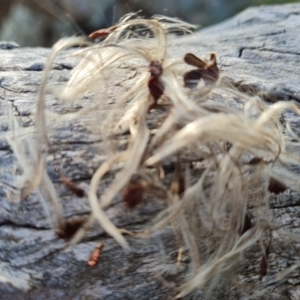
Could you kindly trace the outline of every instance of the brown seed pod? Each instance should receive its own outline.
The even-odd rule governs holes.
[[[66,220],[63,226],[63,228],[59,228],[55,231],[58,237],[68,240],[72,238],[78,230],[79,229],[80,229],[85,222],[85,218],[73,218],[75,219],[67,220]]]
[[[191,89],[196,88],[202,76],[202,71],[197,69],[196,70],[192,70],[185,73],[184,75],[184,79],[185,87],[187,87]]]
[[[265,277],[267,273],[268,267],[268,261],[270,250],[271,242],[271,238],[269,244],[266,248],[265,251],[265,252],[262,257],[260,265],[260,271],[259,273],[261,277]]]
[[[159,77],[151,77],[148,82],[148,87],[150,91],[150,93],[153,97],[156,104],[158,100],[161,97],[164,92],[164,86],[162,82],[160,81]]]
[[[163,71],[161,63],[157,61],[151,61],[149,66],[149,70],[151,77],[149,78],[148,85],[149,91],[154,100],[154,103],[150,105],[149,110],[149,111],[157,105],[157,102],[162,95],[163,95],[165,87],[160,79],[161,74],[162,76]]]
[[[87,265],[92,267],[97,265],[104,246],[104,245],[101,241],[96,247],[91,254],[89,259],[87,263],[87,264],[89,264]]]
[[[170,189],[171,193],[175,195],[179,195],[179,196],[184,193],[185,189],[185,181],[181,173],[181,170],[180,157],[178,156],[175,170],[173,178]]]
[[[151,61],[149,65],[149,71],[151,75],[151,77],[154,77],[161,76],[163,72],[162,66],[160,62],[155,60],[153,61]]]
[[[145,187],[142,185],[138,183],[137,184],[131,183],[125,188],[125,189],[123,192],[123,199],[124,203],[127,208],[133,208],[140,204],[142,202],[143,198],[143,194],[145,190]]]
[[[286,191],[287,187],[286,185],[276,179],[272,177],[270,177],[268,188],[268,191],[272,193],[277,194],[277,195]]]
[[[118,28],[118,25],[114,25],[116,26],[112,26],[108,28],[98,30],[91,33],[88,37],[94,40],[95,39],[100,38],[104,38],[106,37]]]
[[[254,157],[251,159],[250,160],[247,164],[250,165],[257,165],[263,162],[263,159],[259,157]]]
[[[193,54],[191,53],[187,53],[184,58],[184,61],[188,64],[198,68],[198,69],[189,71],[184,74],[184,83],[186,87],[191,88],[191,89],[196,87],[197,86],[200,79],[203,79],[206,85],[210,85],[215,84],[219,77],[219,69],[217,65],[215,52],[210,54],[210,58],[211,62],[207,63],[202,60]]]
[[[71,191],[79,197],[81,198],[85,196],[85,191],[81,188],[77,186],[74,182],[63,175],[60,175],[60,179],[63,184]]]
[[[195,55],[191,53],[187,53],[184,57],[184,61],[189,65],[196,67],[199,69],[202,69],[206,67],[207,65],[207,63],[202,60]]]

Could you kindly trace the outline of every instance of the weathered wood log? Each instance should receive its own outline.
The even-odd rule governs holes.
[[[22,129],[32,130],[35,121],[36,99],[49,49],[14,49],[14,44],[3,42],[0,46],[0,104],[1,110],[0,153],[0,237],[0,283],[1,299],[172,299],[176,294],[175,287],[180,285],[186,269],[184,259],[180,268],[176,266],[177,248],[173,234],[167,229],[154,236],[142,239],[127,237],[133,251],[126,252],[98,226],[94,227],[79,244],[64,252],[65,242],[56,236],[39,200],[40,194],[34,193],[21,201],[21,193],[17,181],[18,170],[16,158],[6,139],[9,130],[8,107],[13,109],[15,118]],[[300,69],[297,64],[300,60],[300,4],[252,8],[223,23],[205,29],[191,37],[175,39],[169,51],[175,56],[182,57],[187,51],[203,57],[216,52],[220,62],[220,66],[229,81],[243,93],[260,93],[266,102],[287,101],[300,101]],[[50,137],[52,150],[57,153],[63,173],[84,188],[95,170],[104,159],[100,154],[104,146],[101,137],[89,133],[78,119],[68,125],[57,123]],[[126,210],[118,198],[115,204],[107,212],[117,226],[131,230],[142,230],[150,226],[152,218],[166,205],[160,200],[146,199],[145,203],[132,211]],[[288,191],[271,199],[270,207],[273,217],[297,233],[300,221],[300,196],[294,192]],[[53,159],[49,158],[48,171],[63,202],[66,217],[86,216],[90,211],[86,198],[77,197],[61,183],[54,169]],[[271,286],[269,295],[262,295],[262,299],[300,299],[300,276],[299,271],[279,284]],[[299,258],[299,248],[287,242],[271,252],[268,264],[273,273],[296,262]],[[58,86],[69,78],[69,72],[78,63],[75,58],[60,56],[51,72],[51,83]],[[252,257],[246,257],[249,261],[246,273],[252,280],[259,282],[258,269],[261,255],[255,252]],[[63,106],[50,94],[47,98],[47,109],[63,114],[79,108],[71,105]],[[90,255],[100,240],[105,244],[98,265],[92,268],[86,264]],[[237,299],[242,293],[222,286],[219,292],[219,299]],[[228,98],[216,91],[213,95],[218,101],[228,101],[228,105],[241,106],[234,97]],[[125,67],[120,72],[129,86],[135,80],[133,72]],[[300,118],[286,111],[283,117],[297,127]],[[158,277],[159,273],[174,283],[174,287],[167,285]],[[112,179],[108,176],[102,185],[103,189]],[[299,153],[299,143],[295,142],[293,150]],[[195,293],[192,299],[201,299],[201,293]],[[118,97],[118,85],[112,98]]]

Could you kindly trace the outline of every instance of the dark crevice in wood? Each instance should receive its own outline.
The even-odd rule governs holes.
[[[238,56],[240,58],[241,58],[244,50],[254,50],[259,48],[255,47],[241,47],[240,49],[239,47]]]
[[[277,206],[273,204],[270,204],[270,209],[281,209],[295,207],[300,207],[300,202],[295,203],[289,204]]]
[[[265,47],[264,48],[260,48],[256,49],[259,51],[274,52],[272,53],[282,54],[295,55],[299,56],[300,54],[300,52],[287,51],[283,51],[278,49],[267,48]]]
[[[42,231],[48,231],[53,229],[50,227],[40,227],[34,226],[31,224],[24,224],[26,223],[21,224],[12,222],[7,220],[7,221],[0,223],[0,227],[9,227],[26,229]]]

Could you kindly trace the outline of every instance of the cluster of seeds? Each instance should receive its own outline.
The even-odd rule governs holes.
[[[194,27],[179,20],[160,16],[145,20],[132,14],[125,17],[115,26],[92,33],[89,40],[77,37],[64,39],[55,44],[48,60],[38,101],[36,127],[36,135],[39,142],[33,159],[35,175],[26,177],[25,196],[37,188],[45,188],[57,215],[56,233],[62,238],[68,239],[70,245],[77,243],[92,224],[97,221],[122,247],[129,249],[124,233],[139,237],[151,234],[166,226],[172,226],[181,243],[178,248],[184,248],[190,258],[190,268],[185,283],[181,286],[177,297],[183,297],[199,288],[215,286],[225,272],[230,275],[243,260],[244,253],[259,244],[262,260],[257,272],[263,277],[267,275],[269,254],[275,244],[274,231],[278,242],[283,234],[297,241],[297,236],[286,232],[271,220],[268,209],[270,193],[280,194],[289,188],[299,192],[299,176],[291,169],[291,165],[299,165],[300,159],[286,149],[291,139],[298,138],[289,126],[281,125],[280,116],[283,111],[289,109],[299,113],[299,107],[292,102],[278,102],[269,106],[258,96],[250,96],[240,92],[223,79],[218,67],[216,55],[212,53],[208,62],[191,53],[175,58],[168,53],[168,36],[174,32],[192,33]],[[97,95],[94,107],[84,107],[74,116],[92,115],[103,108],[107,99],[104,90],[109,78],[126,62],[133,60],[148,65],[148,69],[140,71],[136,63],[137,79],[135,85],[117,98],[106,118],[98,127],[92,126],[94,130],[98,130],[111,145],[106,161],[97,169],[91,180],[87,196],[91,207],[91,214],[88,219],[71,223],[63,217],[62,205],[56,195],[45,166],[45,158],[50,145],[46,123],[45,96],[49,73],[56,57],[62,50],[74,46],[83,46],[73,54],[82,60],[72,72],[72,76],[58,97],[64,100],[72,101],[91,92]],[[142,203],[145,192],[166,200],[167,207],[153,222],[153,226],[145,232],[132,232],[117,228],[105,213],[115,197],[122,194],[126,208],[133,208]],[[212,93],[220,91],[230,93],[244,102],[244,111],[212,99]],[[114,169],[114,179],[107,189],[99,192],[99,182]],[[84,192],[68,179],[63,177],[61,181],[78,195],[84,198]],[[114,140],[121,133],[127,136],[126,149],[119,149]],[[174,165],[172,182],[166,178],[165,165]],[[270,278],[269,282],[277,280],[298,266],[293,266],[283,274]],[[158,118],[155,129],[149,125],[149,119]],[[25,170],[28,166],[21,157],[20,162]]]

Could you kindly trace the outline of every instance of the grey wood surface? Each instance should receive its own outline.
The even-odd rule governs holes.
[[[152,237],[141,239],[126,237],[133,250],[126,252],[98,226],[89,231],[82,241],[67,252],[62,251],[66,242],[56,237],[36,192],[25,199],[20,199],[17,161],[6,139],[10,129],[7,108],[12,108],[14,117],[23,132],[30,132],[35,123],[35,105],[45,63],[50,50],[41,48],[16,48],[13,43],[1,42],[0,47],[0,215],[0,299],[172,299],[176,294],[176,286],[180,286],[187,270],[188,257],[180,267],[176,267],[177,247],[171,230],[166,229]],[[216,52],[223,75],[241,91],[247,93],[260,93],[268,103],[284,100],[300,101],[300,4],[251,8],[224,22],[202,30],[193,36],[175,39],[170,47],[170,54],[181,58],[186,52],[192,52],[201,57],[208,58],[210,52]],[[79,120],[51,124],[51,150],[60,158],[60,165],[65,175],[77,182],[81,187],[86,188],[93,173],[105,157],[105,144],[98,134],[89,132]],[[150,198],[133,211],[125,210],[119,198],[107,212],[116,226],[138,231],[147,228],[155,215],[165,207],[164,201]],[[273,218],[283,224],[288,223],[291,230],[299,233],[300,213],[300,195],[290,191],[271,199],[271,210]],[[87,199],[76,197],[61,184],[54,168],[53,158],[49,157],[48,172],[56,187],[68,218],[87,215],[90,211]],[[281,283],[271,286],[261,299],[300,299],[300,275],[298,270]],[[299,262],[299,246],[288,242],[271,251],[270,260],[270,273]],[[70,78],[70,70],[76,66],[78,60],[61,55],[55,64],[50,76],[52,86],[59,86]],[[50,93],[47,97],[47,109],[62,114],[78,110],[82,104],[62,104]],[[250,257],[245,258],[245,273],[253,282],[258,281],[259,254],[255,253]],[[99,264],[93,268],[86,266],[89,255],[99,241],[103,241],[105,245]],[[247,299],[240,293],[223,284],[218,292],[218,299]],[[120,72],[120,78],[129,86],[135,81],[133,70],[123,68]],[[241,107],[241,103],[235,97],[227,98],[225,94],[215,92],[213,97],[234,106]],[[300,118],[288,111],[283,115],[297,130]],[[116,84],[109,101],[114,101],[122,89]],[[111,181],[112,174],[102,182],[99,191]],[[201,292],[197,292],[186,299],[201,299]],[[169,286],[159,278],[158,273],[174,284]],[[296,142],[292,151],[298,151],[300,145]],[[108,106],[103,109],[103,115],[107,113]]]

